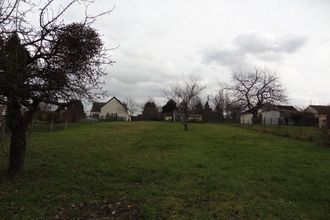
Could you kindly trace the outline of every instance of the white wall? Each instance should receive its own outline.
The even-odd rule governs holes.
[[[319,115],[317,111],[313,108],[310,106],[308,106],[305,111],[310,113],[314,114],[315,117],[318,117]]]
[[[315,117],[317,117],[319,120],[319,127],[322,128],[322,127],[327,125],[327,120],[328,120],[326,115],[320,115],[313,107],[309,106],[308,106],[306,110],[306,112],[313,113]]]
[[[319,126],[320,128],[327,127],[327,122],[328,118],[327,115],[320,115],[319,118]]]
[[[278,125],[279,123],[280,116],[280,112],[276,111],[266,111],[268,112],[263,112],[262,115],[262,123],[268,125]]]
[[[242,114],[240,117],[240,123],[243,124],[253,124],[252,118],[253,120],[253,114],[249,113],[250,114]]]
[[[121,117],[125,119],[127,121],[129,120],[129,116],[127,111],[122,104],[118,102],[115,98],[113,98],[101,108],[100,118],[104,118],[108,115],[106,114],[113,115],[117,115],[117,117]]]

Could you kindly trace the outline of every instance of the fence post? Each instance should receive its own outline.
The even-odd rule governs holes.
[[[32,120],[32,122],[30,126],[31,133],[32,131],[33,133],[34,124],[34,120]]]
[[[6,131],[5,130],[6,126],[5,122],[6,124],[6,120],[2,118],[1,121],[2,119],[1,128],[1,139],[5,137],[5,133]]]
[[[50,128],[50,132],[53,132],[54,120],[54,113],[52,112],[51,124]]]
[[[67,125],[68,121],[67,117],[65,117],[65,124],[64,129],[66,130],[67,129]]]
[[[31,124],[30,125],[30,129],[29,127],[28,132],[29,136],[31,136],[33,132],[35,120],[32,120]]]

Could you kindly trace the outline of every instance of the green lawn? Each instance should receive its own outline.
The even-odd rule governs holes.
[[[307,142],[271,135],[229,125],[211,124],[191,124],[189,132],[185,132],[180,124],[157,122],[111,123],[84,124],[65,130],[53,132],[35,132],[29,139],[25,173],[17,183],[10,183],[4,179],[0,183],[0,219],[19,219],[54,218],[62,207],[68,207],[73,204],[96,202],[106,200],[126,202],[137,206],[141,219],[330,219],[330,149]],[[5,170],[7,161],[2,153],[0,159],[0,170]]]
[[[293,138],[311,141],[316,142],[321,142],[321,129],[318,127],[302,127],[298,126],[278,125],[269,125],[265,126],[261,124],[255,124],[251,125],[240,125],[243,127],[253,129],[259,131],[270,133],[282,136],[292,137]]]

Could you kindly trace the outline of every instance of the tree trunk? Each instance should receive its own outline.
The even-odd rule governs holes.
[[[66,116],[65,119],[65,126],[64,127],[66,131],[67,128],[68,120]]]
[[[15,126],[12,130],[10,147],[9,164],[8,172],[10,176],[15,176],[22,172],[24,164],[24,159],[26,147],[26,134],[25,129],[21,127]]]
[[[184,130],[187,131],[188,131],[188,118],[189,116],[185,114],[184,117],[183,123],[184,125]]]
[[[52,116],[51,121],[50,132],[53,132],[54,128],[54,114],[52,111],[51,118]]]
[[[8,112],[7,117],[7,124],[9,129],[11,133],[10,152],[9,157],[9,163],[8,174],[11,176],[15,176],[20,173],[23,169],[24,162],[24,158],[26,146],[26,127],[20,105],[17,101],[12,101],[12,100],[8,102],[7,109]]]
[[[261,123],[260,118],[258,114],[258,112],[254,113],[253,112],[253,116],[252,120],[253,124],[260,124]]]
[[[29,124],[32,122],[34,114],[39,108],[39,101],[34,99],[30,108],[23,113],[22,108],[18,101],[14,98],[8,97],[7,107],[6,122],[7,127],[11,133],[10,152],[9,156],[9,160],[8,175],[14,177],[21,173],[23,170],[24,164],[24,160],[26,148],[26,132]]]

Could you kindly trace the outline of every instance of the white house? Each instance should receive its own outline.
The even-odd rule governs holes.
[[[281,124],[286,125],[294,125],[296,122],[293,120],[292,115],[297,111],[293,106],[277,105],[271,105],[262,109],[261,116],[262,114],[262,123],[266,125],[277,125]]]
[[[305,111],[310,113],[314,114],[315,117],[319,119],[319,126],[320,128],[325,127],[330,127],[330,106],[318,105],[309,105],[306,109]]]
[[[128,113],[127,108],[120,100],[115,97],[113,97],[107,102],[94,102],[91,111],[91,117],[95,118],[104,119],[121,120],[125,121],[129,121],[130,117]]]
[[[243,112],[240,116],[240,124],[253,124],[253,113],[252,115],[251,111],[245,111],[247,112]]]
[[[259,123],[262,123],[266,125],[276,125],[281,124],[292,125],[296,122],[292,119],[292,114],[297,111],[293,106],[273,105],[269,105],[264,107],[258,111],[258,119]],[[253,115],[250,109],[247,111],[242,113],[240,117],[240,123],[243,124],[253,124]]]

